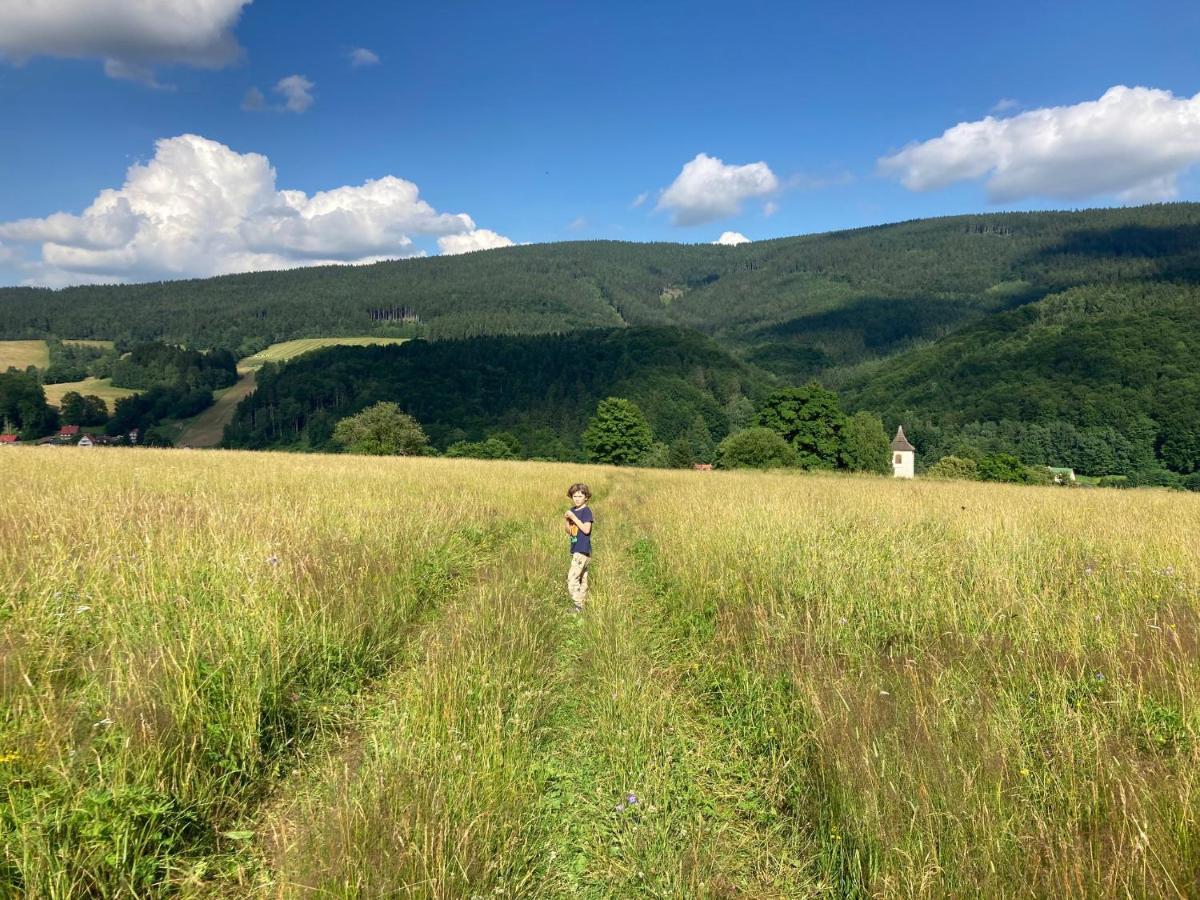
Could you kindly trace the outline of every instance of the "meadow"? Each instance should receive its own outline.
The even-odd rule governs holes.
[[[239,361],[239,369],[257,369],[268,362],[280,363],[315,350],[333,346],[363,346],[404,343],[406,338],[360,336],[358,337],[332,337],[297,339],[274,344],[256,353]]]
[[[115,404],[116,400],[139,393],[138,390],[113,386],[110,379],[89,377],[81,381],[46,384],[42,386],[48,403],[54,406],[60,406],[65,393],[75,392],[85,396],[90,395],[98,396],[105,401],[111,412]]]
[[[6,371],[10,367],[15,367],[23,372],[29,366],[45,369],[49,364],[49,350],[45,340],[13,340],[9,341],[0,341],[0,372]]]
[[[1200,864],[1198,697],[1200,634],[1200,497],[1177,493],[1028,487],[827,475],[652,471],[520,462],[166,451],[11,448],[0,452],[0,792],[0,897],[897,897],[1194,896]],[[566,614],[565,487],[576,479],[590,482],[596,521],[592,598],[582,617]]]

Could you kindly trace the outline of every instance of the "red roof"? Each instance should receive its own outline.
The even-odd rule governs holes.
[[[14,434],[0,434],[0,443],[18,443],[18,435]]]
[[[80,425],[63,425],[60,430],[59,435],[72,436],[79,434],[80,430]]]

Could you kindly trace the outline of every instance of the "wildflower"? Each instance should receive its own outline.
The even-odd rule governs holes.
[[[619,813],[625,810],[625,806],[624,802],[619,802],[614,806],[615,811]]]
[[[1096,681],[1104,681],[1105,679],[1104,675],[1100,671],[1093,674]]]
[[[633,793],[628,793],[626,797],[626,803],[631,806],[638,804],[638,800],[637,796]]]
[[[0,755],[0,764],[5,764],[13,762],[20,758],[20,754],[15,752],[12,752]]]
[[[267,564],[272,566],[276,566],[280,563],[279,557],[275,554],[270,554],[266,559]]]
[[[1020,769],[1020,773],[1022,777],[1028,777],[1030,774],[1030,770],[1024,767]]]

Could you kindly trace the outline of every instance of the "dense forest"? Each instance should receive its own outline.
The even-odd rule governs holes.
[[[520,431],[526,452],[558,455],[576,448],[582,413],[574,398],[613,391],[586,383],[580,391],[572,366],[538,362],[541,344],[550,358],[573,340],[613,343],[602,328],[683,338],[681,331],[639,331],[643,328],[686,328],[706,337],[744,384],[800,384],[812,378],[838,390],[847,409],[878,412],[890,426],[903,422],[920,448],[919,468],[946,454],[1012,453],[1028,463],[1070,465],[1089,474],[1192,473],[1200,466],[1200,321],[1200,204],[1166,204],[1079,212],[1004,213],[931,219],[735,246],[578,242],[515,247],[481,253],[353,267],[326,267],[157,284],[79,287],[64,290],[0,289],[0,338],[104,338],[126,348],[153,339],[201,350],[223,347],[241,357],[276,341],[298,337],[370,334],[425,337],[408,351],[338,350],[302,359],[292,375],[268,369],[228,439],[239,446],[327,446],[333,417],[386,397],[411,406],[439,445],[483,438],[491,430]],[[487,354],[500,354],[499,369],[518,379],[535,371],[552,403],[493,404]],[[669,389],[663,370],[639,365],[619,378],[621,390],[648,399]],[[435,361],[458,352],[473,362],[453,375],[437,374]],[[394,373],[425,365],[426,385],[402,384]],[[659,398],[646,409],[661,437],[671,417],[652,411],[670,400]],[[705,416],[715,439],[730,425],[711,413]],[[704,405],[688,394],[689,413]]]
[[[628,328],[541,336],[486,337],[374,347],[335,347],[313,352],[281,366],[269,365],[258,372],[258,390],[243,401],[226,433],[227,447],[331,449],[335,422],[380,401],[394,401],[420,422],[437,449],[444,449],[460,441],[482,441],[501,432],[522,456],[580,459],[580,436],[600,400],[613,395],[632,399],[643,410],[656,439],[666,444],[695,426],[704,429],[714,442],[746,423],[772,386],[770,378],[737,360],[697,332],[673,328]]]

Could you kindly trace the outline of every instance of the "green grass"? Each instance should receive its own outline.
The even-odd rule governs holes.
[[[276,363],[283,362],[320,348],[334,346],[362,346],[403,343],[406,339],[402,338],[366,337],[336,337],[301,339],[277,343],[240,361],[239,368],[248,369],[256,369],[269,362]]]
[[[1200,566],[1198,497],[1154,491],[1087,491],[862,477],[633,471],[552,464],[135,450],[45,452],[10,449],[0,476],[10,515],[0,519],[0,828],[0,896],[410,897],[1189,896],[1198,866]],[[583,617],[566,615],[563,489],[581,478],[592,485],[597,523],[592,595]]]
[[[6,371],[11,366],[23,371],[30,366],[42,369],[49,367],[49,348],[44,340],[25,340],[23,341],[0,341],[0,372]]]

